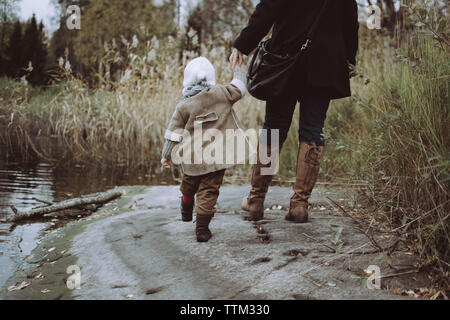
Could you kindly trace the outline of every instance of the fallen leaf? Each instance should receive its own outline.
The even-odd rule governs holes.
[[[402,295],[403,292],[401,288],[392,288],[390,291],[394,294],[398,295]]]
[[[133,204],[129,206],[129,210],[130,209],[134,210],[137,204],[136,200],[135,202],[131,203]]]
[[[161,287],[149,289],[146,291],[146,295],[149,295],[157,293],[163,290],[164,288],[164,286]]]
[[[405,292],[408,296],[413,297],[418,297],[418,295],[412,290],[408,290]]]
[[[435,300],[440,296],[441,292],[439,290],[437,293],[430,297],[430,300]]]
[[[24,281],[22,282],[17,282],[16,285],[14,285],[7,288],[8,292],[9,292],[17,290],[21,290],[29,286],[31,284],[29,283]]]

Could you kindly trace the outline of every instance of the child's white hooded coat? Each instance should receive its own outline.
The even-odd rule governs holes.
[[[214,67],[206,58],[200,57],[190,62],[185,69],[185,78],[183,84],[186,88],[205,80],[210,87],[193,96],[180,102],[177,106],[165,134],[165,139],[175,142],[180,142],[171,154],[178,154],[182,149],[183,157],[172,157],[173,164],[181,164],[185,174],[192,176],[198,176],[228,168],[234,165],[237,158],[242,158],[242,151],[236,149],[235,137],[227,138],[226,129],[232,129],[239,139],[246,139],[239,125],[233,109],[233,104],[242,98],[246,92],[246,87],[242,79],[235,77],[229,85],[215,85],[215,74]],[[217,159],[221,157],[222,161],[210,163],[204,159],[205,150],[223,151],[211,158]],[[223,141],[215,141],[218,139],[207,139],[207,134],[221,132]],[[232,163],[227,163],[227,158],[232,152],[235,156]],[[195,135],[193,131],[201,128],[202,136]],[[201,163],[195,163],[196,159],[202,159]]]

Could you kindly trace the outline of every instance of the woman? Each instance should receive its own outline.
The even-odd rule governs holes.
[[[300,101],[300,114],[299,145],[294,192],[290,202],[290,209],[285,219],[300,223],[306,222],[308,218],[308,201],[317,179],[324,150],[324,143],[322,133],[330,100],[351,96],[349,65],[355,65],[358,46],[358,19],[357,4],[355,0],[329,0],[316,30],[315,36],[308,49],[307,62],[304,67],[295,72],[291,81],[292,85],[286,88],[284,93],[278,97],[267,101],[264,127],[267,131],[267,137],[271,136],[270,130],[279,130],[279,147],[274,147],[269,139],[260,139],[258,148],[269,155],[274,152],[279,153],[288,133],[297,101]],[[230,61],[233,67],[242,63],[243,57],[253,51],[273,26],[270,51],[277,53],[296,53],[305,41],[311,26],[317,18],[326,0],[307,1],[303,0],[261,0],[251,17],[248,24],[234,42]],[[250,193],[243,201],[242,208],[249,212],[253,220],[263,219],[264,200],[273,175],[261,175],[261,169],[271,164],[264,165],[259,161],[253,167]]]

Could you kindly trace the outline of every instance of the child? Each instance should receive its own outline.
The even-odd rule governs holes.
[[[213,65],[205,57],[199,57],[191,61],[184,70],[183,93],[184,100],[177,105],[174,113],[165,134],[165,144],[163,149],[161,162],[165,168],[170,168],[171,154],[176,151],[174,147],[180,148],[180,142],[191,145],[190,138],[195,136],[195,132],[200,124],[202,132],[221,132],[225,134],[225,130],[231,129],[240,130],[232,106],[246,94],[246,72],[242,66],[234,68],[234,78],[229,85],[216,85],[215,78],[215,71]],[[215,213],[215,207],[226,168],[230,168],[233,164],[217,163],[205,163],[205,161],[192,163],[182,160],[183,177],[180,189],[182,194],[181,205],[181,215],[183,221],[191,221],[194,204],[194,195],[197,199],[196,213],[197,213],[195,234],[198,242],[207,242],[212,236],[209,224]],[[189,158],[198,151],[194,140],[194,148],[188,148]],[[202,138],[199,146],[204,147],[209,143]],[[182,159],[186,159],[185,153]]]

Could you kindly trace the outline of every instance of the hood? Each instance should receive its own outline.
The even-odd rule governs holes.
[[[212,64],[207,58],[203,57],[198,57],[189,62],[184,71],[184,76],[183,87],[185,88],[199,83],[203,81],[206,81],[208,85],[213,86],[216,84],[215,75],[215,70]]]

